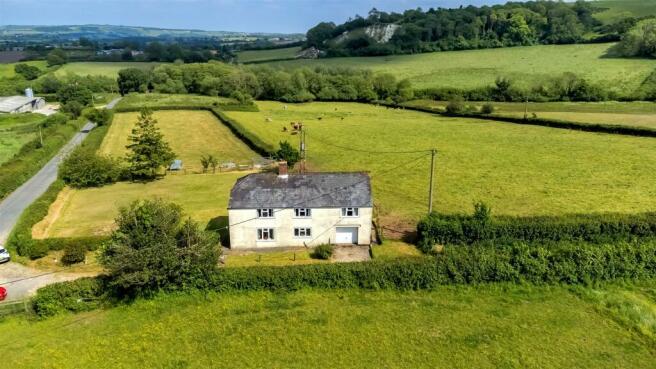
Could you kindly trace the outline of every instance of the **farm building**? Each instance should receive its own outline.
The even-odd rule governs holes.
[[[287,174],[287,164],[281,162],[278,173],[263,173],[251,174],[239,179],[231,191],[228,211],[230,228],[230,247],[234,249],[301,246],[317,246],[321,244],[346,244],[369,245],[371,240],[372,216],[372,208],[373,204],[369,174],[358,172]]]
[[[40,97],[16,96],[11,96],[7,97],[0,97],[0,113],[19,113],[32,112],[39,109],[45,107],[45,100]]]

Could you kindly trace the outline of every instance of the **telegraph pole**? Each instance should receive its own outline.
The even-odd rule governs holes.
[[[306,165],[306,132],[304,127],[301,123],[300,140],[300,144],[301,166],[301,173],[305,173],[306,169],[305,167]]]
[[[436,149],[432,149],[431,152],[431,162],[430,177],[429,198],[429,214],[432,213],[433,209],[433,197],[434,179],[434,175],[435,157],[437,152]]]

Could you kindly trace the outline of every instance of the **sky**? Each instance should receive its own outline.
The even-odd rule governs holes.
[[[376,1],[372,0],[0,0],[0,25],[54,25],[105,24],[222,31],[287,33],[304,33],[311,27],[322,21],[343,22],[355,14],[366,15],[371,8],[375,7],[380,10],[398,12],[419,7],[426,9],[433,7],[456,7],[470,4],[477,5],[503,2],[499,0],[380,0]]]

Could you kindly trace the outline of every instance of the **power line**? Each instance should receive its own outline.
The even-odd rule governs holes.
[[[19,282],[32,279],[41,277],[57,273],[59,273],[62,271],[52,271],[54,272],[50,272],[32,276],[28,277],[20,278],[21,279],[12,280],[0,283],[0,286],[8,285]]]

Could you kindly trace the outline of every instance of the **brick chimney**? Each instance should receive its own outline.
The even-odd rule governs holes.
[[[279,161],[278,164],[278,177],[282,179],[287,179],[288,177],[288,165],[286,161]]]

